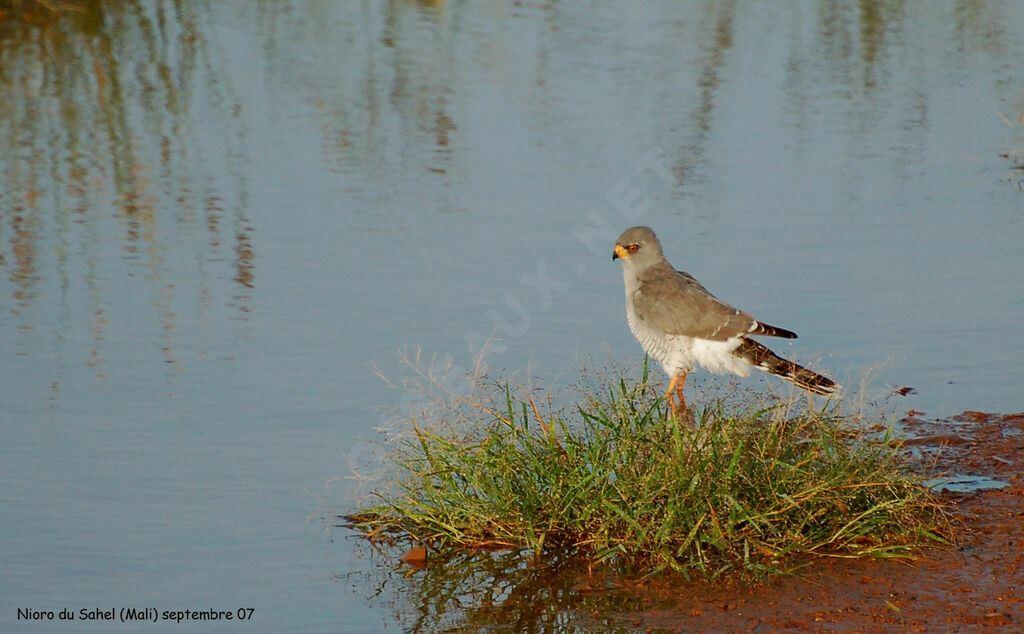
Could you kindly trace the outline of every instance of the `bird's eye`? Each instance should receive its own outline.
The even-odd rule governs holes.
[[[636,244],[632,244],[627,247],[627,251],[630,253],[635,253],[639,248],[640,247]]]

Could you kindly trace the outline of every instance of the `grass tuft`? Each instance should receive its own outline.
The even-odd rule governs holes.
[[[829,406],[817,410],[793,400],[759,408],[714,403],[693,411],[696,425],[669,417],[645,370],[638,381],[620,375],[588,390],[576,405],[557,410],[547,401],[541,409],[532,395],[503,383],[488,402],[472,402],[475,420],[455,411],[427,425],[413,418],[413,431],[389,457],[399,471],[394,491],[377,494],[379,504],[347,516],[352,526],[372,536],[397,533],[436,548],[522,548],[539,556],[550,549],[576,550],[598,560],[626,563],[651,573],[671,570],[711,577],[730,571],[759,576],[789,572],[806,561],[807,554],[846,557],[901,557],[948,537],[948,524],[936,498],[904,469],[897,442],[858,431],[868,426],[834,413]]]

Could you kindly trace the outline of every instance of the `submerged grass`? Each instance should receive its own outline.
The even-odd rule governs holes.
[[[668,417],[645,372],[637,382],[621,377],[604,383],[570,410],[541,415],[533,398],[504,384],[491,403],[471,403],[478,416],[476,423],[425,425],[413,419],[414,431],[390,457],[399,470],[395,491],[378,494],[380,504],[347,517],[353,526],[371,535],[399,533],[436,548],[508,547],[529,549],[538,555],[551,548],[573,549],[600,560],[622,561],[652,573],[667,569],[712,576],[732,570],[756,576],[785,572],[802,563],[805,555],[896,557],[909,555],[915,548],[944,540],[948,526],[936,499],[902,468],[898,448],[888,437],[870,439],[858,426],[826,409],[795,412],[794,402],[750,409],[717,403],[694,412],[696,423]]]

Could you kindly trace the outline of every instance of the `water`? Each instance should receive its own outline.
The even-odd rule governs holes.
[[[933,490],[960,493],[970,493],[987,490],[998,489],[1009,486],[1009,483],[998,479],[982,476],[952,474],[946,477],[927,480],[924,484]]]
[[[654,226],[670,259],[722,298],[802,337],[775,348],[835,377],[856,392],[870,369],[869,397],[903,385],[917,389],[899,405],[944,417],[964,410],[1021,411],[1024,195],[1022,189],[1024,7],[1011,1],[974,5],[667,3],[636,9],[609,3],[578,6],[373,3],[336,7],[313,3],[171,3],[156,0],[5,18],[0,23],[0,301],[3,424],[0,428],[0,622],[5,630],[53,630],[53,622],[17,620],[17,608],[255,609],[247,629],[309,631],[429,628],[430,618],[394,586],[408,587],[322,518],[367,492],[350,478],[386,409],[409,399],[374,376],[372,364],[401,379],[396,349],[407,345],[464,367],[485,337],[499,336],[490,366],[564,385],[573,382],[581,355],[636,362],[640,351],[625,327],[620,268],[610,260],[612,239],[633,223]],[[153,630],[210,630],[210,624],[164,624]],[[77,621],[74,630],[108,630],[110,623]]]

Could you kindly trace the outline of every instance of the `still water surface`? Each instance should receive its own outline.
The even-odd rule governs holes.
[[[557,386],[574,382],[581,354],[635,364],[641,352],[625,327],[620,268],[610,261],[612,239],[633,223],[655,227],[671,260],[724,299],[802,336],[779,350],[857,387],[869,372],[871,397],[905,385],[917,391],[898,405],[941,417],[967,409],[1007,412],[1023,410],[1024,194],[1024,4],[1010,0],[980,3],[707,2],[548,4],[366,2],[337,5],[312,2],[222,3],[152,1],[84,4],[0,17],[0,396],[5,407],[0,432],[0,629],[51,631],[53,622],[17,620],[17,609],[256,609],[246,631],[379,631],[480,623],[472,590],[503,582],[492,602],[515,595],[517,573],[468,568],[463,580],[392,572],[323,518],[366,492],[349,478],[387,409],[405,398],[374,375],[372,366],[401,377],[396,349],[408,345],[464,366],[485,337],[499,336],[490,367],[537,376]],[[535,601],[573,610],[572,592],[544,585]],[[163,622],[153,632],[225,629]],[[68,631],[106,631],[111,624],[78,622]],[[489,618],[514,622],[523,615],[487,611]]]

